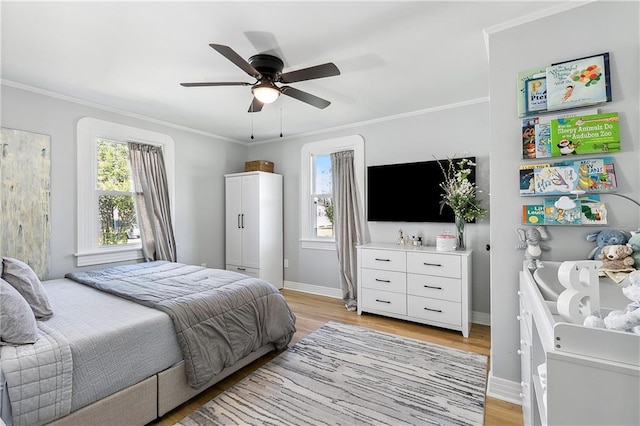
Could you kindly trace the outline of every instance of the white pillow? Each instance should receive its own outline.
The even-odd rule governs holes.
[[[30,306],[27,302],[16,289],[4,280],[0,278],[0,344],[6,343],[11,344],[30,344],[35,343],[38,338],[38,331],[35,317]]]
[[[33,311],[36,319],[43,320],[49,319],[53,314],[46,292],[44,287],[35,273],[27,264],[19,260],[7,257],[3,257],[3,264],[4,268],[1,277],[16,289],[28,303]]]

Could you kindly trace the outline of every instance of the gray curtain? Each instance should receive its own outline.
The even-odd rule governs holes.
[[[359,211],[354,163],[354,151],[343,151],[331,154],[332,178],[334,210],[334,218],[333,225],[339,263],[341,287],[346,309],[352,311],[357,310],[357,262],[356,247],[361,241],[361,226],[359,218]]]
[[[171,218],[167,178],[163,154],[161,147],[133,142],[128,142],[134,186],[136,194],[135,198],[143,253],[146,261],[165,260],[173,262],[177,261],[175,240]]]

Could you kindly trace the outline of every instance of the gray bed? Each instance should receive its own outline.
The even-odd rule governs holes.
[[[233,372],[272,350],[285,347],[295,332],[295,317],[278,291],[271,284],[233,272],[165,262],[153,262],[84,273],[68,274],[69,278],[43,282],[54,313],[52,318],[38,323],[40,337],[34,345],[0,346],[0,380],[1,418],[7,425],[36,424],[146,424],[169,411]]]

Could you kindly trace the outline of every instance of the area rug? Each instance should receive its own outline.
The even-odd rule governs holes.
[[[177,423],[182,426],[231,425],[482,425],[484,417],[487,357],[485,356],[360,327],[330,321],[242,380]]]

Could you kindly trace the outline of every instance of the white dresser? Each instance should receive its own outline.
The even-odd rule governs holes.
[[[431,325],[461,331],[464,337],[469,337],[471,312],[471,251],[454,251],[448,252],[436,251],[434,247],[406,247],[393,244],[371,243],[358,246],[358,315],[367,312]]]

